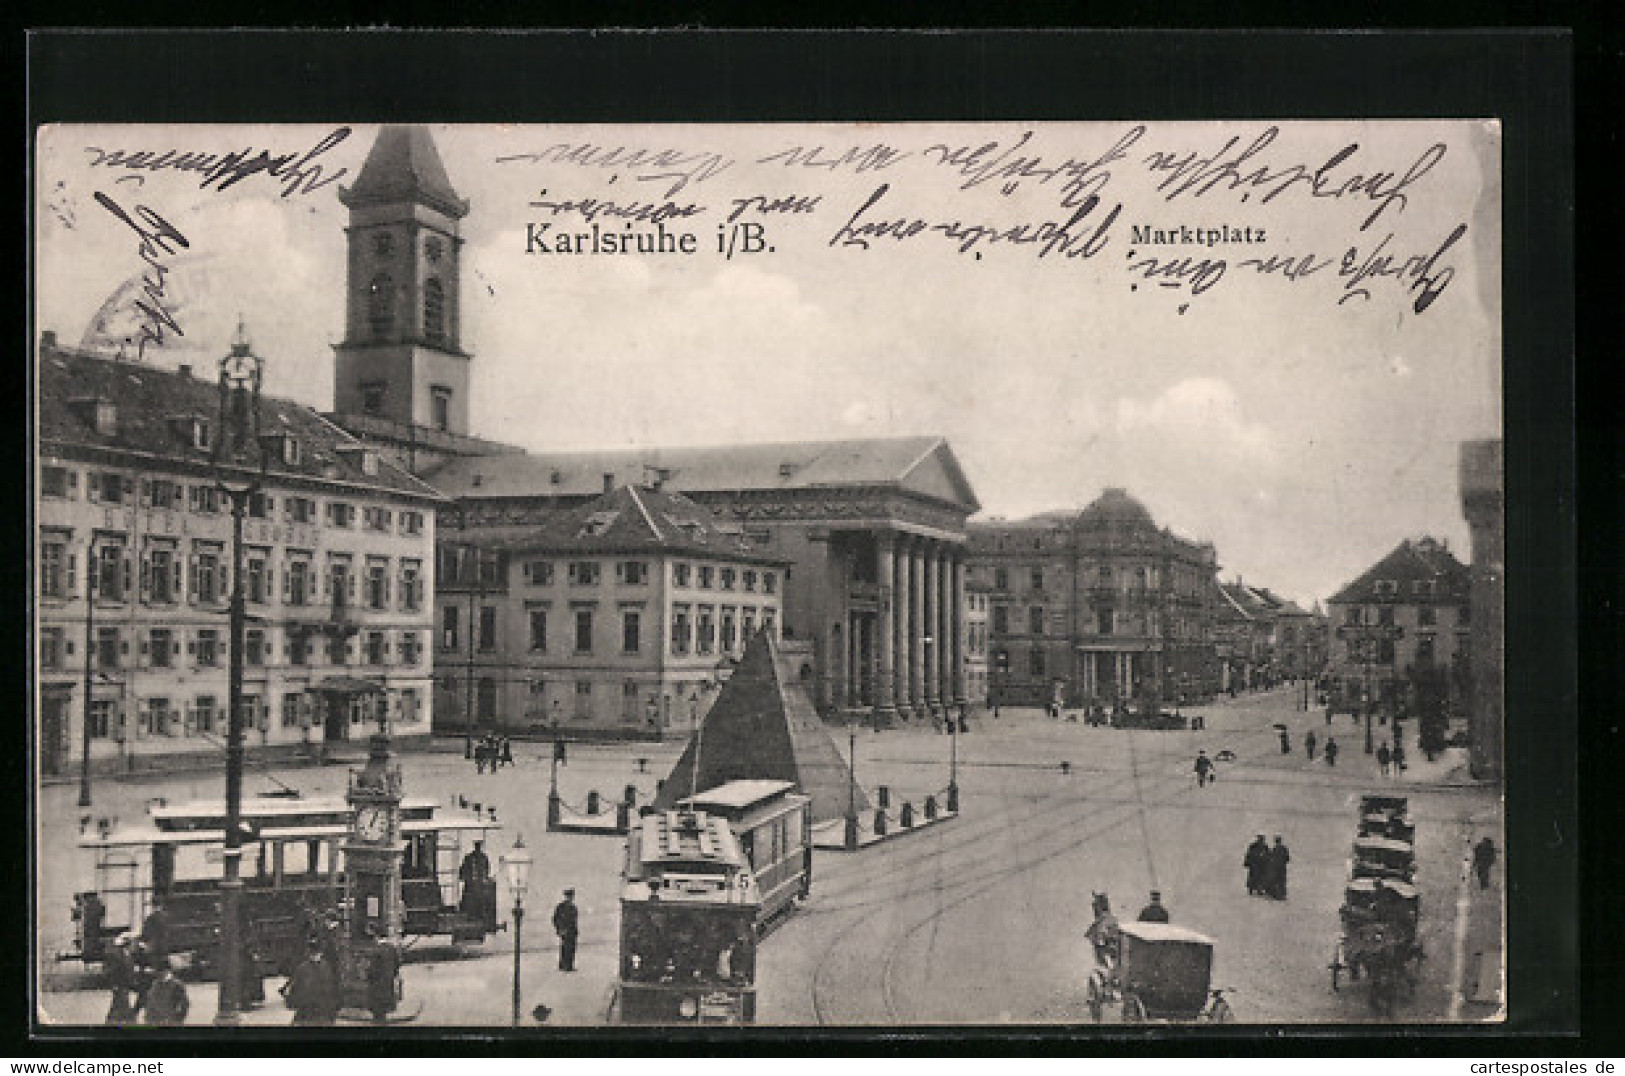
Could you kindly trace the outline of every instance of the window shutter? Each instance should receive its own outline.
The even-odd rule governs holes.
[[[132,577],[133,573],[132,568],[131,557],[126,553],[122,559],[122,590],[126,596],[131,589]]]
[[[282,601],[285,603],[289,601],[291,594],[290,586],[291,572],[290,567],[285,567],[282,577],[281,594]]]
[[[182,575],[179,555],[173,555],[170,562],[171,584],[171,600],[178,602],[182,597]]]
[[[70,494],[77,492],[78,482],[78,472],[69,470],[66,477],[66,486]]]
[[[264,591],[267,602],[270,600],[270,595],[275,592],[275,573],[274,568],[271,562],[267,560],[264,570],[265,574],[265,582]]]
[[[139,580],[141,601],[145,602],[150,599],[151,589],[151,559],[150,554],[142,554],[139,561]]]
[[[150,710],[148,703],[142,701],[139,705],[138,718],[136,724],[136,734],[138,739],[146,736],[149,730]]]
[[[390,604],[392,591],[392,582],[386,570],[383,574],[383,599],[382,604],[385,608]]]
[[[356,573],[349,573],[347,577],[347,592],[346,597],[353,602],[356,597],[357,591],[357,582]]]
[[[184,719],[183,732],[185,736],[190,737],[196,733],[201,715],[195,707],[188,707],[184,713]]]
[[[66,557],[66,576],[65,580],[66,586],[66,594],[71,596],[76,589],[76,554],[69,553]]]
[[[129,737],[128,721],[126,713],[121,708],[112,715],[112,723],[116,731],[117,739],[121,742],[126,742]]]
[[[138,634],[140,654],[144,656],[150,653],[150,635],[146,632],[142,632]]]

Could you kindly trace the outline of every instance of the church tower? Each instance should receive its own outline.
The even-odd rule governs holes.
[[[384,125],[354,185],[340,190],[339,199],[349,209],[346,336],[336,348],[335,411],[339,415],[378,419],[456,435],[468,435],[471,355],[462,350],[460,339],[460,223],[470,205],[454,191],[427,127]]]

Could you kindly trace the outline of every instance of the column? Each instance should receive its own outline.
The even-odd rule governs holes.
[[[894,559],[895,538],[889,531],[876,534],[877,556],[877,572],[880,597],[880,610],[877,623],[878,635],[877,673],[875,683],[875,727],[889,727],[896,713],[896,690],[894,656],[897,631],[897,607],[898,595]]]
[[[939,545],[936,560],[937,589],[938,599],[935,627],[938,641],[935,664],[938,681],[938,697],[945,712],[950,711],[953,701],[952,662],[955,651],[953,643],[952,625],[953,621],[949,597],[952,592],[950,552],[945,545]]]
[[[931,640],[930,645],[923,648],[922,676],[923,680],[921,700],[927,713],[935,716],[938,711],[940,696],[938,681],[938,657],[940,653],[940,635],[937,622],[940,605],[938,561],[936,542],[927,542],[922,549],[923,596],[921,634]]]
[[[952,559],[951,620],[953,645],[950,657],[954,703],[961,708],[967,704],[965,665],[965,637],[966,633],[965,616],[965,565],[964,550],[956,550]]]
[[[847,625],[838,621],[829,630],[829,643],[827,648],[829,671],[824,693],[828,706],[838,710],[845,705],[846,691],[846,664],[848,657]]]
[[[915,716],[922,719],[928,716],[924,678],[924,596],[925,583],[923,542],[917,538],[909,550],[910,601],[909,645],[910,649],[909,676],[910,704]]]
[[[896,538],[894,564],[896,591],[894,603],[894,644],[895,672],[894,693],[895,707],[902,719],[907,720],[911,712],[911,695],[909,670],[911,650],[909,625],[911,612],[912,592],[909,563],[910,542],[907,536],[899,534]]]

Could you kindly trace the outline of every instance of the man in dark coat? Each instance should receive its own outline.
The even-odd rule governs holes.
[[[459,869],[459,878],[463,886],[460,908],[464,914],[480,917],[485,915],[485,890],[490,881],[490,860],[483,850],[483,841],[475,841],[472,849],[464,858]]]
[[[1376,752],[1376,757],[1381,775],[1385,777],[1389,776],[1392,757],[1388,744],[1385,740],[1378,748]]]
[[[1492,869],[1496,858],[1496,850],[1493,840],[1487,836],[1475,845],[1473,853],[1473,866],[1481,885],[1481,889],[1488,888]]]
[[[1307,757],[1310,762],[1314,761],[1317,744],[1317,736],[1312,728],[1305,734],[1305,748]]]
[[[1280,749],[1280,753],[1284,755],[1291,753],[1291,745],[1289,735],[1287,730],[1283,728],[1279,731]]]
[[[1213,766],[1212,762],[1206,755],[1204,750],[1200,750],[1194,762],[1194,771],[1197,777],[1199,787],[1203,787],[1208,783]]]
[[[559,969],[568,972],[574,971],[574,961],[578,935],[578,909],[574,902],[575,889],[564,889],[563,898],[554,909],[552,920],[553,927],[560,940],[559,961]]]
[[[294,1011],[293,1025],[330,1025],[335,1022],[341,1006],[341,998],[336,966],[326,958],[321,946],[314,946],[286,984],[284,994],[288,1007]]]
[[[1282,900],[1287,899],[1287,876],[1290,853],[1284,844],[1280,835],[1275,835],[1273,845],[1268,851],[1265,875],[1266,879],[1265,890],[1273,899]]]
[[[1244,858],[1244,866],[1246,871],[1247,889],[1250,895],[1260,895],[1264,893],[1264,881],[1269,853],[1269,847],[1264,835],[1259,834],[1246,851]]]
[[[1140,912],[1137,917],[1138,922],[1159,923],[1170,923],[1170,914],[1162,902],[1162,897],[1160,891],[1152,890],[1149,896],[1149,903]]]
[[[378,936],[375,928],[369,930],[371,949],[367,983],[367,998],[368,1008],[377,1023],[383,1023],[391,1012],[396,1008],[397,1000],[396,982],[399,974],[400,960],[396,947]]]
[[[1339,751],[1338,745],[1334,738],[1328,737],[1326,742],[1324,751],[1326,762],[1329,767],[1335,767],[1336,761]]]
[[[150,961],[154,966],[169,955],[169,946],[170,922],[163,898],[154,898],[152,908],[143,924],[140,939]]]
[[[127,932],[117,937],[108,951],[104,964],[104,968],[111,995],[109,1009],[105,1021],[107,1025],[121,1027],[134,1021],[138,1011],[137,996],[137,973],[132,947],[133,939]]]
[[[156,977],[148,989],[146,996],[147,1022],[154,1026],[178,1026],[184,1023],[189,1009],[189,1000],[185,986],[174,975],[169,960],[164,958],[156,962]]]

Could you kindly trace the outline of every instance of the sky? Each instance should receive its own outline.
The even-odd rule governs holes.
[[[473,354],[472,433],[540,450],[930,434],[947,438],[989,517],[1082,507],[1111,485],[1125,487],[1176,533],[1215,543],[1223,572],[1306,603],[1325,599],[1405,538],[1430,533],[1467,558],[1456,473],[1460,441],[1500,436],[1499,129],[1491,122],[1288,123],[430,127],[450,178],[472,209],[463,221],[462,346]],[[113,351],[155,322],[153,303],[174,323],[141,361],[208,365],[226,353],[239,316],[267,365],[267,390],[331,410],[333,347],[344,336],[345,211],[336,194],[355,180],[377,128],[334,125],[53,127],[41,130],[37,153],[36,322],[68,343]],[[658,210],[668,232],[693,234],[694,254],[559,253],[558,232],[651,230]],[[190,172],[129,153],[288,154],[281,175]],[[186,240],[162,237],[151,213]]]

